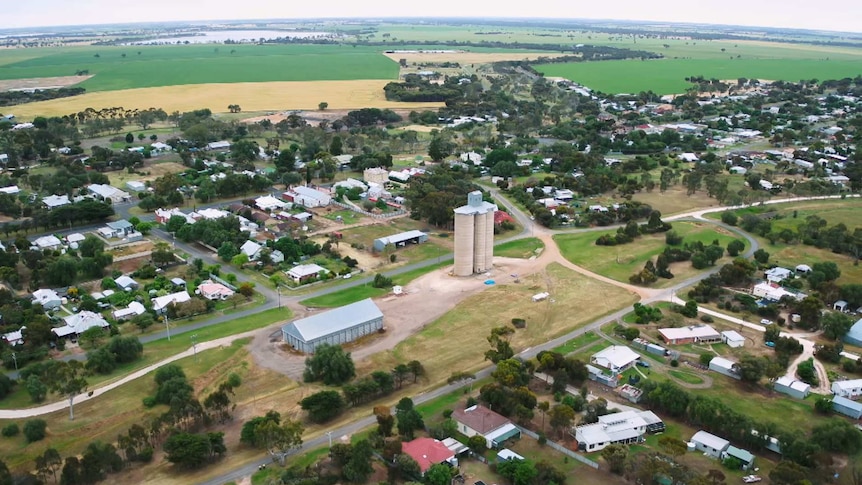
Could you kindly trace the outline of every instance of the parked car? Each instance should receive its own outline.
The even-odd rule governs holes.
[[[344,274],[343,279],[348,279],[352,278],[352,273],[349,273],[345,275]]]
[[[770,341],[766,341],[768,342],[765,342],[765,345],[769,347],[773,348],[775,347],[775,343]]]
[[[763,325],[770,325],[774,322],[768,319],[763,319],[759,322]]]
[[[762,481],[762,477],[755,475],[748,475],[743,477],[743,482],[746,483],[754,483]]]
[[[637,360],[636,363],[636,365],[641,367],[648,368],[650,367],[650,363],[642,360]]]

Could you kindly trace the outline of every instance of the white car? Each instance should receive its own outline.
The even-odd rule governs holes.
[[[763,325],[770,325],[774,322],[768,319],[763,319],[759,322]]]
[[[746,483],[754,483],[762,481],[762,477],[755,475],[749,475],[743,477],[743,482]]]
[[[352,273],[349,273],[345,275],[344,274],[343,279],[348,279],[352,278]]]

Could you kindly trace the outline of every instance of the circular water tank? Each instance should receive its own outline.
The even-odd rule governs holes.
[[[77,250],[79,246],[77,242],[73,242],[70,244],[70,248]]]

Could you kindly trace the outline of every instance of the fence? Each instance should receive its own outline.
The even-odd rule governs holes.
[[[237,290],[237,287],[236,287],[230,283],[223,279],[215,275],[211,274],[210,275],[210,279],[227,287],[235,291]]]
[[[599,464],[581,455],[576,453],[561,445],[552,441],[548,440],[546,445],[557,451],[582,463],[595,469],[599,468]],[[519,426],[518,427],[523,434],[537,440],[539,439],[538,434]]]

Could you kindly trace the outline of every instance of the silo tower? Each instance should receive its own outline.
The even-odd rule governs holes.
[[[494,219],[494,214],[497,209],[495,204],[483,201],[481,191],[474,191],[468,194],[468,204],[455,209],[455,241],[454,274],[458,276],[466,276],[487,271],[493,267]]]

